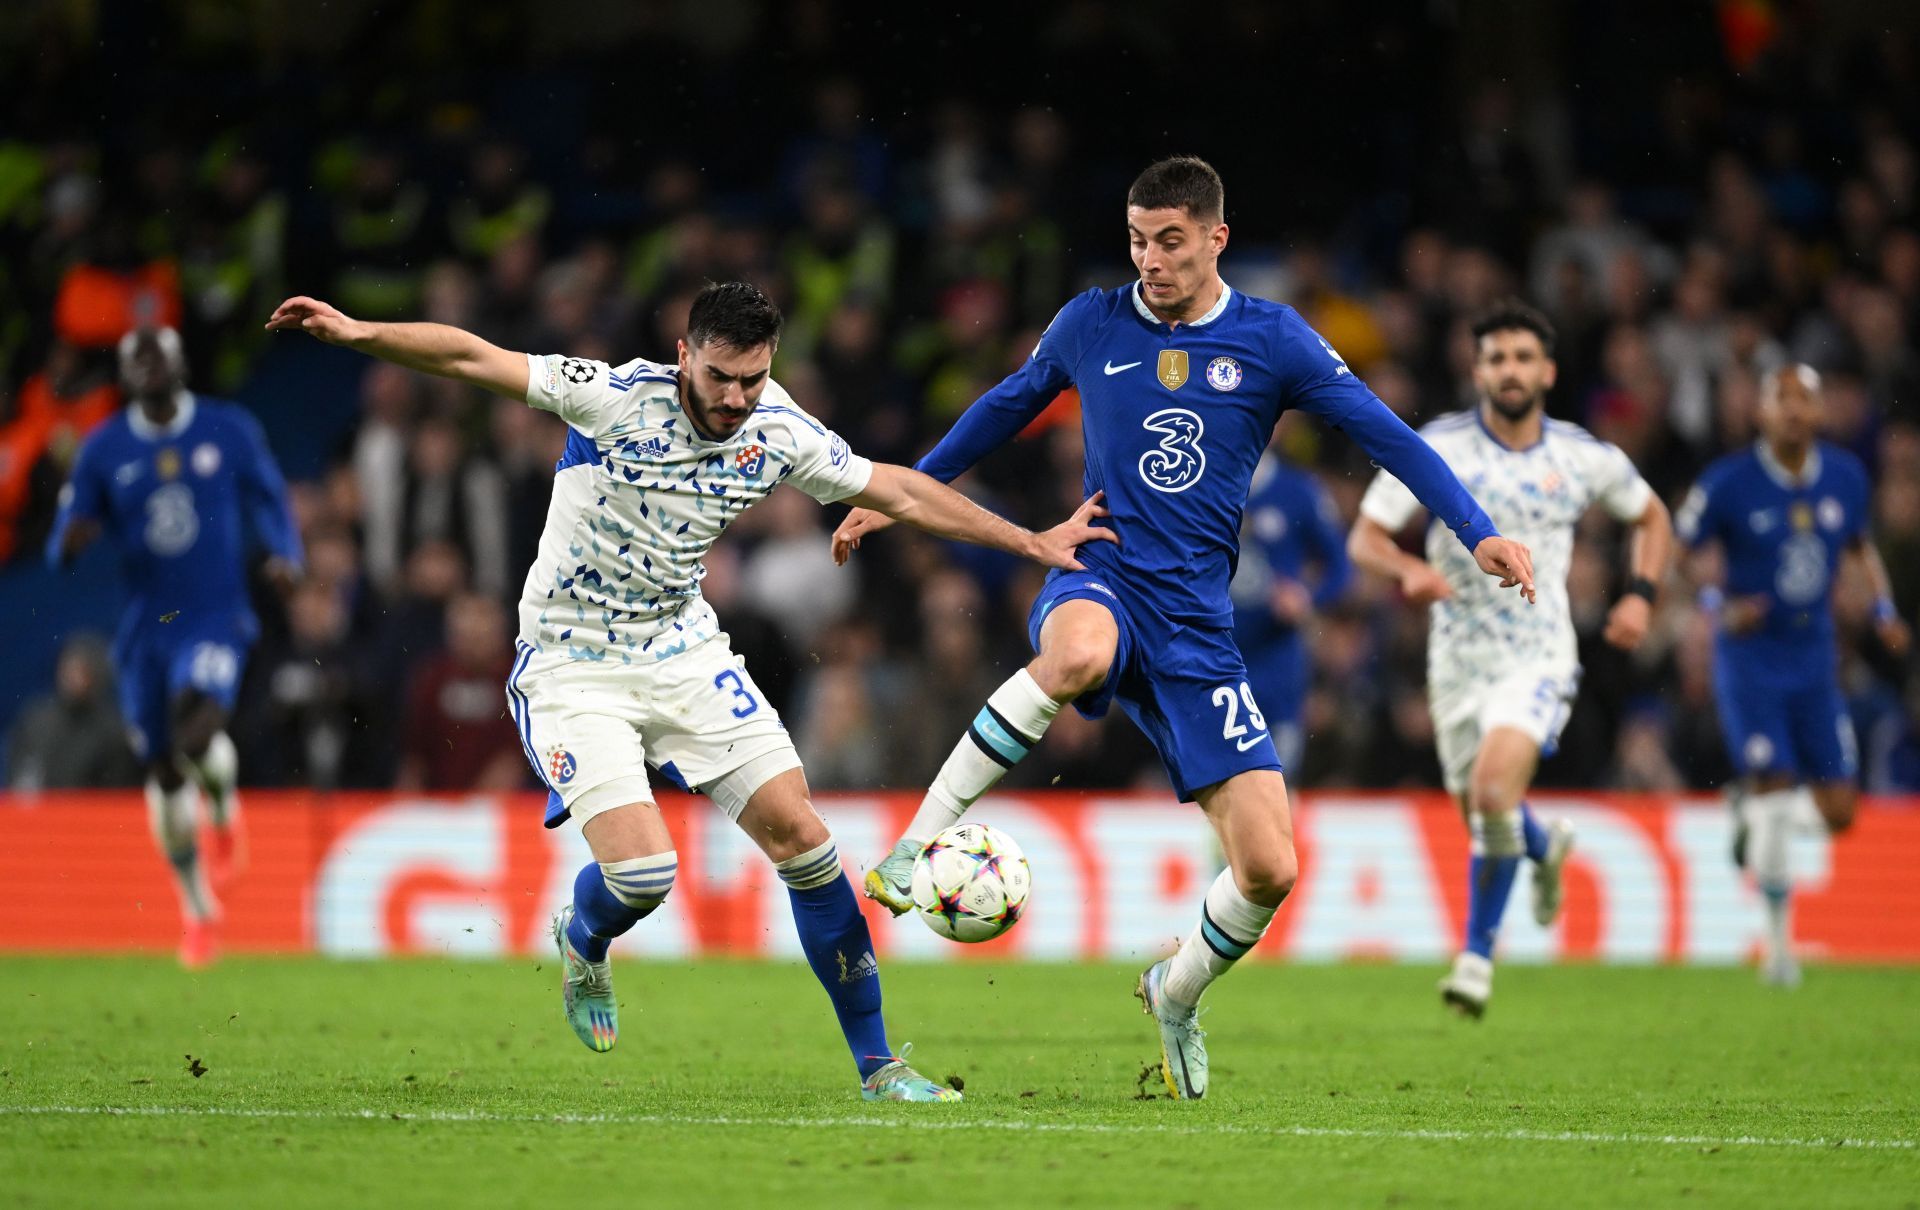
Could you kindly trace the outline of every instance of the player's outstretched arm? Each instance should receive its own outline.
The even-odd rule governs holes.
[[[1429,563],[1403,550],[1385,526],[1364,515],[1357,519],[1348,539],[1347,551],[1354,565],[1396,581],[1404,597],[1413,605],[1424,606],[1452,597],[1451,589],[1443,575]]]
[[[890,464],[875,464],[867,488],[847,500],[860,508],[872,510],[937,535],[1003,550],[1051,567],[1082,570],[1074,550],[1090,541],[1119,541],[1112,529],[1092,525],[1093,519],[1109,515],[1098,495],[1084,502],[1067,521],[1038,535],[978,506],[959,493],[921,472]],[[834,548],[836,562],[845,563],[846,551],[836,533]]]
[[[434,323],[380,323],[354,320],[322,301],[298,295],[281,303],[265,325],[271,331],[304,331],[325,342],[343,346],[416,370],[463,381],[503,396],[525,400],[529,383],[527,358],[523,354],[502,349],[462,329]]]

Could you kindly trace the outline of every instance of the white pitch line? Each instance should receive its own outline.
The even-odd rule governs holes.
[[[1374,1129],[1302,1126],[1258,1126],[1228,1123],[1186,1125],[1170,1124],[1115,1124],[1006,1120],[859,1117],[810,1117],[764,1118],[679,1114],[515,1114],[480,1111],[435,1111],[251,1109],[210,1106],[132,1106],[0,1105],[0,1116],[202,1117],[207,1118],[324,1120],[394,1120],[406,1122],[589,1125],[651,1125],[725,1127],[935,1130],[998,1130],[1016,1132],[1106,1135],[1211,1135],[1451,1142],[1525,1142],[1687,1147],[1762,1147],[1815,1150],[1854,1149],[1914,1151],[1920,1143],[1907,1139],[1734,1136],[1726,1137],[1573,1131],[1508,1130]]]

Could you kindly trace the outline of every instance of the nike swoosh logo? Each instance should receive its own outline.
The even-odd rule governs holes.
[[[1261,733],[1237,742],[1236,746],[1239,751],[1244,752],[1268,737],[1265,733]]]
[[[1138,366],[1144,363],[1137,361],[1116,366],[1109,360],[1104,367],[1104,371],[1106,375],[1110,376]]]

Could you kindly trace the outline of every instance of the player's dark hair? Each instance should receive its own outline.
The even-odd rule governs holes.
[[[1473,323],[1471,330],[1476,343],[1482,338],[1494,332],[1521,330],[1531,332],[1537,336],[1547,357],[1553,357],[1556,340],[1556,333],[1551,323],[1543,313],[1517,298],[1509,297],[1496,303]]]
[[[1127,206],[1150,210],[1173,208],[1185,209],[1193,218],[1212,223],[1221,222],[1224,217],[1224,186],[1218,171],[1198,156],[1173,156],[1155,162],[1142,172],[1128,189]]]
[[[709,283],[695,298],[688,313],[687,340],[691,346],[700,347],[717,344],[737,350],[753,349],[762,345],[776,345],[784,321],[779,308],[765,293],[749,282]]]

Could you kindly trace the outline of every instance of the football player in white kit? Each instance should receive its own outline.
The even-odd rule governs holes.
[[[280,304],[267,327],[307,333],[413,369],[464,381],[556,414],[570,426],[539,550],[521,593],[518,651],[506,696],[528,758],[549,790],[546,827],[578,819],[594,857],[576,877],[574,900],[554,917],[567,1019],[581,1041],[596,1052],[611,1050],[618,1033],[607,946],[662,903],[674,883],[677,859],[649,782],[649,764],[675,785],[703,792],[760,845],[787,886],[804,952],[833,1004],[869,1100],[946,1101],[961,1095],[919,1076],[886,1043],[877,963],[866,926],[826,825],[814,809],[794,745],[699,592],[704,554],[733,519],[784,481],[824,503],[844,501],[875,509],[939,535],[994,546],[1054,567],[1078,568],[1077,545],[1116,538],[1087,523],[1107,510],[1091,499],[1067,522],[1039,535],[1015,526],[918,471],[866,461],[805,412],[769,376],[782,319],[776,306],[757,287],[736,282],[709,286],[693,301],[676,365],[634,360],[617,367],[599,361],[508,352],[456,327],[357,322],[322,302],[298,296]]]
[[[1563,818],[1542,827],[1523,800],[1542,755],[1551,755],[1573,704],[1581,671],[1566,587],[1576,523],[1595,502],[1630,529],[1628,586],[1608,616],[1604,638],[1626,652],[1645,638],[1657,585],[1667,569],[1673,539],[1670,513],[1621,450],[1573,424],[1545,418],[1544,400],[1555,379],[1552,327],[1540,313],[1516,300],[1504,302],[1474,325],[1477,408],[1444,416],[1420,430],[1502,531],[1533,550],[1539,601],[1530,609],[1497,592],[1443,529],[1428,527],[1425,561],[1399,548],[1396,538],[1421,508],[1405,486],[1383,471],[1367,489],[1348,545],[1358,565],[1396,580],[1409,603],[1431,607],[1428,658],[1429,703],[1446,787],[1462,808],[1471,837],[1466,943],[1440,987],[1444,1002],[1466,1016],[1480,1018],[1491,995],[1493,941],[1522,855],[1535,862],[1533,915],[1544,926],[1556,919],[1561,899],[1561,870],[1573,842],[1573,829]]]

